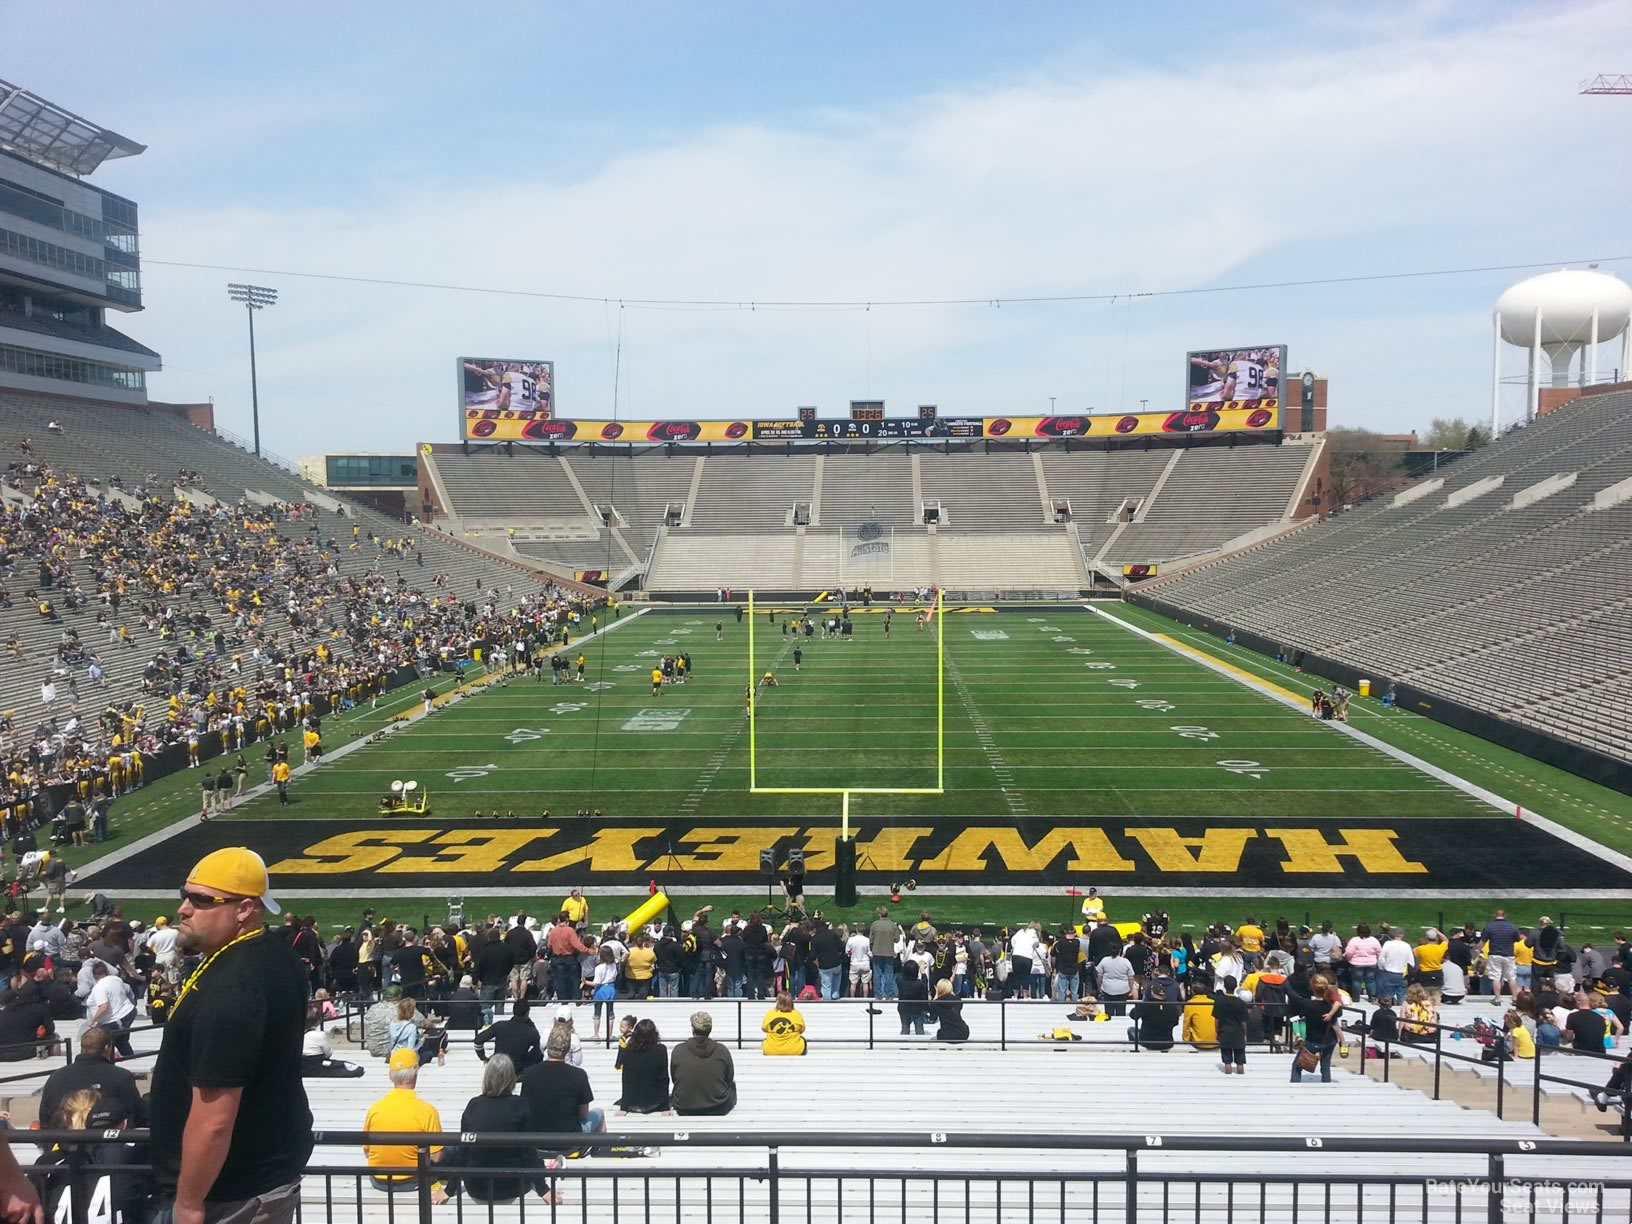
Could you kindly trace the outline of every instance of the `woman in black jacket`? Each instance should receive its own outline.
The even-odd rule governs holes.
[[[668,1052],[661,1042],[657,1028],[651,1019],[642,1019],[636,1023],[620,1056],[622,1079],[622,1094],[618,1104],[622,1112],[644,1114],[670,1111]]]
[[[916,960],[908,959],[904,965],[898,985],[898,1012],[901,1023],[901,1035],[908,1035],[910,1031],[924,1036],[924,1026],[928,1011],[928,992],[927,983],[920,974],[920,966]]]
[[[519,1198],[529,1187],[548,1203],[559,1204],[562,1197],[545,1174],[545,1156],[532,1146],[520,1145],[513,1147],[469,1147],[450,1154],[452,1168],[514,1170],[514,1174],[468,1174],[450,1176],[447,1195],[458,1195],[461,1189],[477,1202],[494,1203]],[[514,1092],[517,1079],[514,1065],[507,1055],[493,1054],[483,1066],[482,1093],[469,1101],[461,1117],[460,1131],[488,1135],[503,1133],[524,1134],[537,1131],[526,1101]],[[440,1196],[433,1195],[433,1202],[443,1201]]]
[[[969,1040],[970,1033],[966,1022],[961,1015],[962,1001],[956,997],[951,982],[944,979],[937,983],[935,997],[931,1006],[932,1018],[938,1025],[937,1039],[941,1041],[958,1042]]]

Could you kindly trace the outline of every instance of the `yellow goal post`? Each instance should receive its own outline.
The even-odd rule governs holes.
[[[801,786],[760,786],[757,777],[757,693],[759,678],[755,649],[755,590],[747,591],[748,649],[748,703],[750,778],[749,793],[754,794],[804,795],[841,795],[842,840],[850,841],[849,807],[851,795],[944,795],[944,741],[945,689],[943,592],[937,588],[930,612],[936,635],[936,778],[934,787]]]

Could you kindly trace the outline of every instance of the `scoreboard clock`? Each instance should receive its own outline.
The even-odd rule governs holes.
[[[922,421],[932,421],[937,419],[938,413],[937,405],[931,404],[920,404],[917,409],[918,415],[918,419]]]
[[[883,420],[885,416],[885,406],[883,401],[850,401],[850,420],[860,422],[878,422]]]
[[[797,410],[797,417],[800,422],[811,422],[816,419],[817,409],[815,406],[799,406]]]

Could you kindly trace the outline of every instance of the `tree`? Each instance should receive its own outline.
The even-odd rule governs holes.
[[[1397,487],[1404,482],[1404,452],[1374,431],[1349,427],[1338,427],[1327,431],[1331,501],[1334,508],[1368,499]]]
[[[1449,419],[1436,417],[1431,422],[1422,444],[1425,449],[1463,451],[1478,449],[1488,441],[1488,435],[1486,431],[1460,417]]]

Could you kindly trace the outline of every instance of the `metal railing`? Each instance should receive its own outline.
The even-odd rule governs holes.
[[[317,1150],[392,1145],[412,1151],[412,1164],[318,1163],[306,1167],[298,1218],[304,1221],[495,1219],[498,1204],[515,1203],[503,1218],[654,1224],[655,1220],[871,1223],[913,1220],[967,1224],[977,1220],[1073,1224],[1370,1220],[1388,1224],[1437,1220],[1480,1221],[1559,1219],[1618,1224],[1632,1218],[1632,1182],[1619,1144],[1548,1140],[1359,1139],[1338,1135],[1271,1137],[1077,1135],[1057,1133],[669,1131],[525,1134],[313,1132]],[[59,1161],[28,1170],[48,1197],[48,1218],[88,1224],[91,1203],[127,1205],[145,1164],[145,1131],[49,1132],[28,1136]],[[500,1159],[588,1149],[593,1153],[633,1157],[519,1166]],[[683,1160],[642,1163],[653,1142],[684,1152]],[[1572,1162],[1567,1180],[1546,1172],[1554,1156]],[[720,1160],[721,1148],[753,1153],[747,1161]],[[558,1203],[526,1194],[528,1189],[558,1193]],[[398,1179],[389,1191],[374,1179],[383,1173]],[[1401,1163],[1402,1154],[1440,1159]],[[996,1159],[997,1153],[1019,1153],[1023,1161]]]
[[[1391,1083],[1391,1061],[1400,1051],[1413,1050],[1431,1058],[1433,1069],[1432,1100],[1441,1100],[1444,1063],[1462,1063],[1495,1068],[1495,1116],[1506,1120],[1510,1092],[1516,1093],[1526,1085],[1509,1083],[1508,1068],[1529,1063],[1534,1073],[1530,1086],[1529,1121],[1540,1127],[1544,1083],[1593,1093],[1604,1089],[1605,1081],[1586,1082],[1563,1072],[1549,1074],[1543,1070],[1544,1062],[1565,1062],[1576,1069],[1597,1064],[1607,1071],[1625,1061],[1627,1056],[1548,1045],[1536,1040],[1534,1059],[1521,1059],[1505,1053],[1494,1058],[1483,1057],[1487,1048],[1469,1034],[1469,1026],[1449,1025],[1433,1022],[1413,1022],[1416,1027],[1431,1030],[1432,1042],[1409,1042],[1395,1036],[1377,1040],[1364,1032],[1368,1014],[1360,1007],[1345,1007],[1344,1014],[1360,1018],[1349,1031],[1361,1036],[1361,1065],[1372,1059],[1383,1061],[1382,1080]],[[1632,1107],[1624,1102],[1619,1105],[1620,1131],[1623,1143],[1632,1142]],[[1447,1037],[1452,1041],[1469,1040],[1473,1053],[1444,1048]],[[1377,1045],[1381,1056],[1368,1054],[1371,1044]],[[1396,1019],[1401,1033],[1405,1032],[1404,1021]]]
[[[28,1065],[34,1069],[0,1077],[0,1086],[36,1079],[48,1075],[56,1069],[57,1056],[60,1052],[62,1065],[71,1065],[74,1060],[76,1036],[72,1034],[57,1034],[33,1041],[0,1046],[0,1055],[27,1051],[23,1058],[0,1058],[0,1067]],[[155,1024],[135,1025],[123,1031],[125,1036],[159,1031],[164,1026]],[[156,1047],[149,1050],[138,1049],[122,1061],[131,1061],[155,1056],[159,1052]]]

